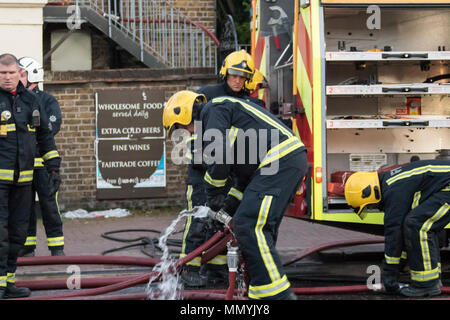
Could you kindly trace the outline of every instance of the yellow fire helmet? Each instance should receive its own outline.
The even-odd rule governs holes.
[[[381,193],[380,184],[378,174],[375,170],[374,172],[357,172],[351,175],[348,179],[345,184],[345,198],[348,204],[349,205],[354,208],[355,211],[362,220],[367,216],[367,212],[364,212],[364,208],[368,205],[378,203],[381,199]]]
[[[262,73],[257,69],[255,69],[255,71],[251,80],[246,82],[245,87],[248,90],[252,93],[258,88],[258,85],[260,85],[260,88],[266,88],[268,87],[268,83],[266,79]]]
[[[241,51],[236,51],[229,54],[224,60],[221,68],[219,73],[224,80],[227,74],[238,75],[244,77],[248,80],[250,80],[254,73],[254,62],[252,57],[244,50],[239,50]]]
[[[188,125],[192,120],[192,116],[193,106],[195,102],[204,103],[206,102],[206,98],[203,94],[199,94],[192,91],[187,90],[183,90],[178,92],[171,96],[163,110],[163,125],[167,132],[169,137],[174,126],[177,123],[183,125]]]

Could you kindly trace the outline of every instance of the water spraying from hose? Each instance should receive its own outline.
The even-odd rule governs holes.
[[[173,234],[176,226],[183,217],[192,216],[195,218],[206,218],[208,215],[209,207],[201,206],[190,210],[185,210],[181,211],[177,218],[173,220],[169,226],[159,238],[158,245],[162,251],[161,261],[154,266],[152,271],[156,274],[151,277],[147,285],[146,292],[150,300],[179,300],[182,298],[181,293],[183,289],[182,281],[180,281],[176,263],[177,261],[172,255],[171,257],[167,243],[168,238]]]

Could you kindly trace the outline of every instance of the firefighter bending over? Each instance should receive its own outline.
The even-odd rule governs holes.
[[[301,141],[283,124],[272,114],[257,104],[233,97],[217,97],[205,104],[205,96],[189,91],[180,91],[170,98],[163,112],[163,124],[169,133],[174,129],[184,129],[202,138],[204,152],[211,148],[214,140],[214,151],[208,156],[207,169],[204,177],[207,196],[207,205],[214,211],[224,210],[233,217],[233,228],[250,277],[249,292],[249,299],[290,299],[295,298],[290,289],[290,284],[282,267],[282,263],[275,247],[279,225],[289,201],[296,191],[306,172],[307,163],[306,156],[306,149]],[[224,189],[231,172],[233,173],[233,190],[242,200],[237,202],[234,195],[228,194],[223,202]],[[215,135],[213,139],[204,139],[210,134]]]
[[[385,254],[383,262],[383,275],[382,280],[386,292],[412,297],[436,296],[440,294],[440,255],[437,235],[450,221],[450,160],[425,160],[416,161],[384,173],[370,172],[357,172],[350,176],[345,185],[345,197],[349,205],[355,208],[355,212],[364,219],[367,214],[364,210],[368,205],[377,204],[385,213],[384,220]],[[399,283],[399,276],[402,257],[406,258],[410,269],[411,285],[404,285]]]
[[[255,102],[262,105],[263,101],[247,95],[256,90],[258,86],[264,84],[265,78],[259,71],[254,68],[254,62],[251,56],[244,50],[231,52],[224,60],[219,73],[219,83],[202,87],[196,92],[204,95],[208,101],[221,96],[232,96]],[[200,257],[188,262],[184,268],[181,278],[185,286],[192,287],[202,287],[208,283],[214,285],[228,282],[228,271],[226,263],[226,252],[222,252],[204,266],[200,266]],[[189,152],[187,154],[189,159],[188,172],[186,183],[186,196],[188,209],[206,204],[205,182],[203,178],[207,167],[201,163],[192,162],[195,151],[195,134],[187,140]],[[183,236],[182,249],[180,256],[182,258],[205,242],[222,227],[204,218],[187,217],[185,228]],[[225,194],[229,192],[234,195],[234,189],[229,188],[233,186],[231,177],[227,182],[227,186],[223,190]],[[235,195],[238,199],[240,195]],[[253,79],[254,75],[258,76]]]

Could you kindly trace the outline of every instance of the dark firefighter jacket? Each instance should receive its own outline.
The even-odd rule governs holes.
[[[60,130],[61,125],[62,121],[62,116],[59,104],[57,100],[50,94],[44,91],[39,90],[38,85],[32,90],[36,95],[40,104],[44,109],[46,116],[47,114],[48,120],[49,129],[54,137]],[[38,145],[36,150],[35,167],[37,169],[44,168],[43,160],[40,156],[39,148]]]
[[[214,84],[205,86],[199,89],[196,93],[204,94],[208,102],[209,101],[216,97],[226,96],[230,96],[245,99],[245,100],[260,104],[262,107],[264,102],[262,100],[252,97],[248,96],[245,90],[242,90],[238,92],[234,92],[228,85],[225,80],[221,82],[216,84]],[[194,162],[192,155],[196,153],[198,144],[195,142],[196,136],[192,138],[187,140],[188,144],[188,149],[189,151],[187,155],[191,161],[190,165],[188,167],[188,173],[187,184],[195,184],[202,183],[206,172],[206,166],[202,163]],[[235,191],[232,188],[231,192]],[[200,150],[201,148],[201,141],[200,143]],[[239,196],[239,201],[241,198]]]
[[[34,160],[36,151],[36,145],[39,144],[40,148],[40,155],[48,166],[48,170],[59,170],[60,158],[55,145],[53,137],[48,126],[48,119],[35,94],[28,90],[19,81],[15,95],[0,89],[0,114],[8,116],[2,118],[0,125],[6,130],[6,134],[0,135],[0,148],[2,155],[0,158],[0,183],[7,184],[31,184],[33,177]],[[36,116],[38,111],[40,115],[40,127],[33,127],[33,110]]]
[[[197,151],[196,146],[199,144],[195,143],[196,135],[187,140],[188,146],[187,144],[188,151],[187,156],[191,161],[188,167],[188,175],[186,183],[193,185],[198,184],[203,182],[204,175],[206,171],[206,167],[202,162],[193,162],[193,156]],[[205,95],[207,102],[216,97],[229,95],[230,96],[242,97],[244,95],[243,91],[236,93],[227,85],[225,81],[215,84],[205,86],[199,89],[197,93]]]
[[[402,227],[404,218],[411,209],[428,199],[433,194],[449,186],[450,182],[450,160],[425,160],[413,162],[401,167],[379,174],[382,200],[379,206],[385,212],[384,223],[385,247],[385,259],[387,264],[399,264],[403,246],[403,236]]]
[[[305,148],[303,144],[292,131],[267,110],[256,104],[245,100],[232,97],[217,97],[204,105],[200,114],[200,119],[202,123],[202,131],[203,153],[204,160],[208,166],[204,178],[208,197],[213,197],[221,193],[232,171],[235,185],[230,190],[226,202],[230,199],[242,197],[243,192],[257,170],[270,170],[270,166],[276,165],[278,160],[296,152],[302,152]],[[237,206],[228,209],[230,214],[234,214]],[[207,158],[210,153],[213,159]],[[215,136],[212,139],[209,135]]]

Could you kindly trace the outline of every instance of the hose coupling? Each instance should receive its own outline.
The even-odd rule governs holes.
[[[209,210],[208,215],[209,217],[222,223],[228,226],[230,222],[232,219],[232,217],[222,209],[218,210],[220,211],[215,212],[211,210]]]
[[[232,246],[229,242],[227,245],[227,263],[229,271],[230,272],[236,272],[238,271],[239,261],[239,251],[237,246]]]

